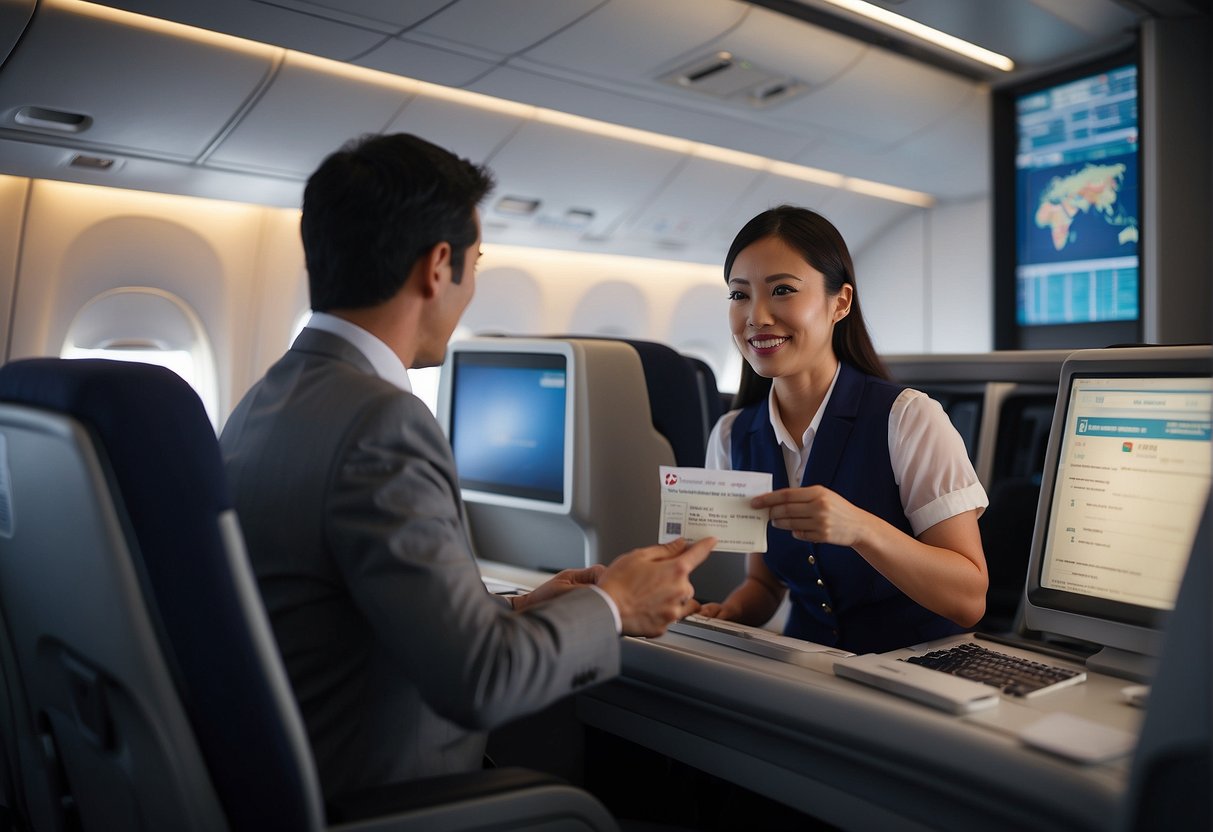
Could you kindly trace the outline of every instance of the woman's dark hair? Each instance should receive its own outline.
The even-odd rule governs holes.
[[[728,282],[735,260],[741,251],[757,241],[770,237],[777,238],[798,252],[810,266],[823,274],[825,292],[829,298],[837,295],[845,283],[853,286],[850,312],[834,326],[832,344],[836,357],[865,373],[888,380],[889,374],[872,343],[862,315],[851,256],[844,240],[836,228],[822,216],[808,209],[789,205],[782,205],[763,212],[752,219],[738,232],[726,256],[724,267],[724,280]],[[759,375],[743,360],[740,385],[733,402],[733,408],[745,407],[762,399],[769,394],[771,380]]]
[[[451,244],[452,281],[461,281],[465,250],[476,241],[475,209],[493,185],[490,172],[412,134],[366,135],[327,157],[309,180],[304,193],[301,230],[309,281],[311,308],[317,311],[370,307],[392,298],[404,284],[415,262],[442,241]]]

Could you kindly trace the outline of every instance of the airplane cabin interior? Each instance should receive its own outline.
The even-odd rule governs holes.
[[[1206,0],[465,0],[0,0],[0,812],[0,831],[343,829],[1201,830],[1213,825],[1210,486],[1213,475],[1213,39]],[[946,413],[990,502],[977,520],[989,578],[984,617],[964,634],[866,656],[783,635],[789,601],[762,627],[686,618],[657,638],[622,637],[620,674],[491,733],[492,768],[325,801],[298,709],[249,565],[216,440],[240,398],[297,337],[311,313],[299,226],[303,185],[326,155],[360,134],[412,132],[492,170],[498,184],[479,208],[483,243],[476,291],[439,367],[409,369],[410,382],[442,428],[457,464],[470,545],[489,593],[526,592],[560,570],[601,564],[668,531],[660,466],[701,469],[714,426],[732,407],[744,363],[729,333],[722,265],[731,238],[754,214],[782,203],[813,207],[837,226],[850,249],[872,339],[895,384],[926,392]],[[745,553],[715,551],[692,577],[699,603],[720,602],[745,578]],[[1025,688],[931,668],[981,649],[1042,680]]]

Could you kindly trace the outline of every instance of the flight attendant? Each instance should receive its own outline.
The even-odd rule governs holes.
[[[708,467],[771,472],[776,490],[753,499],[754,506],[771,508],[767,553],[747,555],[747,578],[722,602],[703,605],[702,614],[759,626],[767,622],[788,592],[792,603],[785,634],[859,653],[881,652],[961,632],[975,625],[984,612],[988,576],[976,519],[988,503],[959,435],[938,403],[921,392],[892,383],[873,346],[861,314],[851,257],[839,232],[823,217],[807,209],[783,205],[754,217],[736,236],[725,260],[731,332],[745,363],[735,408],[720,419],[709,438]]]

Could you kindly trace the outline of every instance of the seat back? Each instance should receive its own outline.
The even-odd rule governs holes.
[[[244,553],[239,527],[228,497],[217,442],[200,400],[175,373],[148,365],[95,360],[28,359],[0,367],[0,610],[10,650],[1,656],[15,728],[20,786],[27,813],[37,829],[318,829],[324,822],[308,745]]]
[[[1213,780],[1213,671],[1209,662],[1213,651],[1213,624],[1210,619],[1213,604],[1213,503],[1207,503],[1173,612],[1169,618],[1157,672],[1153,680],[1148,707],[1134,756],[1121,829],[1128,831],[1195,832],[1212,828],[1213,812],[1209,788]]]

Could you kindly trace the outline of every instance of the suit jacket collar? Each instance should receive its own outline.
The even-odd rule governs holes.
[[[373,366],[363,353],[347,340],[329,332],[304,327],[291,346],[291,351],[324,356],[350,364],[368,375],[377,375]]]

